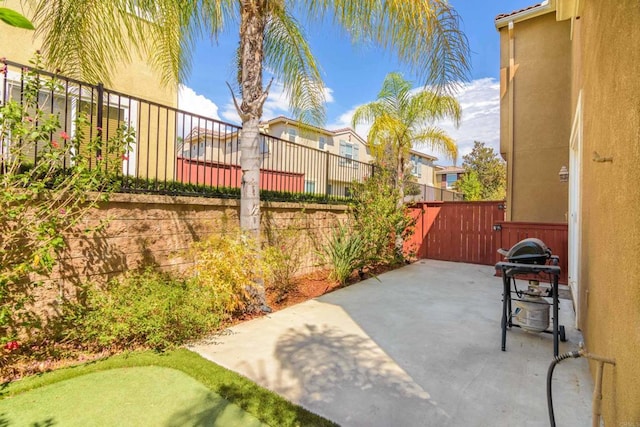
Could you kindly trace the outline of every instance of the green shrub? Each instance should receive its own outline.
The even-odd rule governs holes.
[[[223,316],[230,317],[235,314],[255,311],[264,304],[264,288],[261,281],[264,276],[265,269],[260,256],[259,243],[235,227],[226,233],[219,235],[214,235],[203,241],[194,243],[190,249],[188,254],[193,264],[189,271],[190,275],[200,286],[209,291],[212,296],[213,310]]]
[[[267,246],[263,249],[262,254],[264,264],[267,271],[267,288],[276,292],[276,300],[281,301],[292,291],[296,288],[297,284],[295,280],[295,277],[301,266],[302,255],[297,246],[299,240],[293,236],[288,240],[283,239],[281,244]]]
[[[366,243],[361,234],[349,229],[349,227],[343,224],[338,224],[331,235],[329,239],[319,250],[318,254],[322,261],[330,267],[329,279],[336,280],[341,284],[345,284],[352,272],[356,269],[360,269],[366,265],[366,261],[364,257],[366,248]]]
[[[383,168],[378,168],[375,175],[362,184],[353,183],[353,190],[354,200],[350,205],[355,225],[365,243],[365,248],[363,256],[367,265],[384,264],[393,264],[403,261],[404,255],[395,248],[395,236],[401,236],[403,241],[407,241],[413,231],[414,220],[410,217],[407,207],[398,203],[398,191],[392,184],[392,177],[389,171]]]
[[[106,287],[88,287],[81,303],[68,304],[63,314],[63,322],[69,326],[62,331],[62,339],[68,342],[77,343],[89,349],[116,348],[121,349],[139,346],[161,349],[170,348],[203,336],[220,325],[221,317],[214,308],[214,297],[212,289],[200,285],[197,281],[177,279],[149,269],[143,272],[132,273],[118,280],[111,281]]]
[[[132,129],[120,131],[104,145],[99,137],[86,138],[91,124],[88,115],[79,112],[73,121],[74,131],[69,134],[61,129],[60,117],[52,112],[54,94],[63,89],[62,82],[53,77],[49,78],[37,73],[41,63],[40,55],[35,56],[33,69],[24,69],[22,80],[22,90],[19,99],[8,99],[0,105],[0,145],[2,149],[0,166],[0,346],[26,334],[31,335],[41,328],[43,320],[33,309],[33,288],[39,284],[38,280],[50,274],[58,263],[60,254],[65,248],[65,233],[75,228],[100,201],[108,199],[109,193],[118,189],[117,183],[110,178],[105,162],[92,155],[102,149],[105,158],[119,157],[128,150],[135,137]],[[89,196],[89,192],[101,192],[101,197]]]

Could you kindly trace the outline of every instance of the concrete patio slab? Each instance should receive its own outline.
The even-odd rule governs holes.
[[[507,333],[507,352],[500,351],[501,279],[494,276],[493,267],[426,260],[415,263],[324,296],[239,325],[191,348],[205,357],[241,374],[314,412],[345,426],[549,426],[545,392],[547,370],[552,358],[552,335],[532,334],[517,328]],[[558,426],[590,426],[592,383],[585,359],[569,359],[556,367],[553,384],[555,413]],[[568,341],[560,344],[560,353],[576,349],[582,336],[575,330],[571,301],[561,300],[560,323],[565,325]]]

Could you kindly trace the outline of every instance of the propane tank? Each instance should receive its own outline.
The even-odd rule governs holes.
[[[539,281],[531,280],[526,292],[520,300],[515,301],[516,308],[514,312],[515,318],[520,327],[526,331],[531,332],[541,332],[545,330],[549,327],[549,304],[545,299],[541,297],[542,292],[539,286]]]

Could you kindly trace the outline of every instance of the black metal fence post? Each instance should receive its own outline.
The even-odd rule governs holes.
[[[325,195],[328,199],[330,196],[330,186],[329,182],[330,176],[330,154],[327,150],[324,155],[326,155],[325,168],[326,169],[325,174],[326,179],[325,180]]]
[[[104,91],[104,87],[103,83],[98,83],[97,88],[97,124],[96,128],[97,130],[97,137],[99,142],[98,146],[96,150],[96,157],[97,159],[101,158],[102,154],[102,133],[103,119],[104,111],[103,113]]]

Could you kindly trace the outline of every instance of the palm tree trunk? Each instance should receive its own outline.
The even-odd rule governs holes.
[[[398,199],[397,202],[397,208],[400,212],[404,207],[404,157],[401,149],[398,154],[397,169],[397,178],[396,182]],[[395,242],[395,246],[396,256],[398,260],[404,260],[403,245],[404,241],[402,235],[404,231],[398,226],[396,229]]]
[[[240,225],[242,229],[250,233],[254,238],[259,239],[260,229],[260,200],[259,196],[260,180],[259,131],[259,121],[262,115],[262,109],[266,95],[262,83],[262,68],[264,53],[264,33],[266,22],[266,2],[262,0],[241,0],[240,50],[240,73],[242,96],[242,103],[240,108],[242,113],[242,133],[240,138],[242,178],[240,212]]]
[[[263,106],[268,94],[268,88],[263,90],[262,79],[264,48],[264,35],[267,18],[266,0],[240,0],[241,11],[240,38],[240,83],[242,94],[242,101],[239,111],[242,121],[242,130],[240,138],[242,179],[241,188],[240,215],[240,228],[253,237],[252,244],[260,246],[260,158],[259,145],[260,141],[259,122],[262,115]],[[266,312],[272,311],[266,304],[265,288],[263,279],[259,276],[256,280],[256,308]]]

